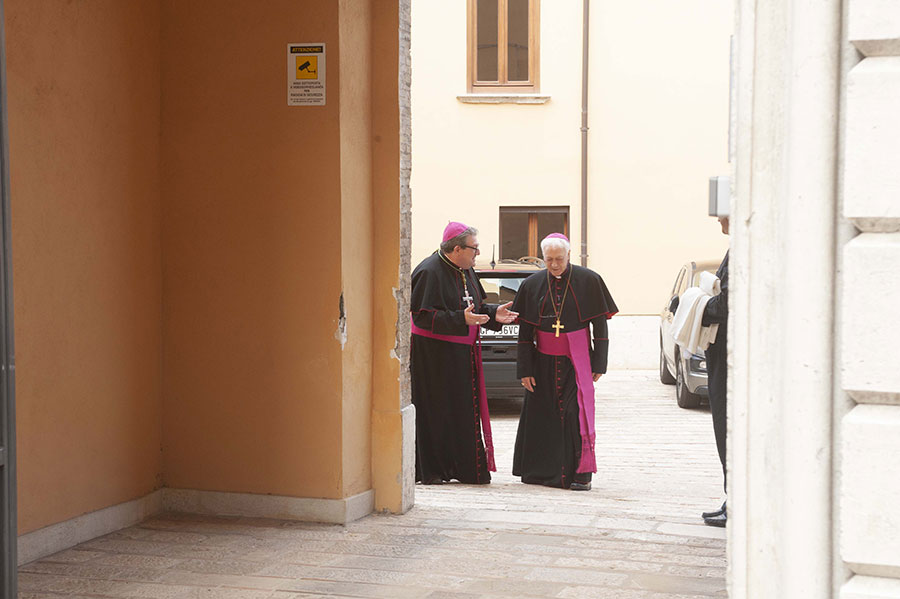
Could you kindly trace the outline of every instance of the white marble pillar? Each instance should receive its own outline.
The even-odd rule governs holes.
[[[763,597],[825,599],[832,597],[832,433],[836,199],[840,81],[841,3],[837,0],[792,0],[780,2],[741,2],[737,6],[738,57],[737,132],[731,274],[729,472],[729,545],[731,598],[751,599]]]

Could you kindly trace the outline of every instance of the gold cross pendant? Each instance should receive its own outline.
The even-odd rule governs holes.
[[[560,321],[557,317],[556,323],[550,327],[556,329],[555,336],[555,337],[559,337],[560,335],[560,329],[565,329],[564,325],[560,325]]]

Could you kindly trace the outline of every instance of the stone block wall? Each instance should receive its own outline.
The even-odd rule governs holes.
[[[900,353],[896,350],[900,337],[900,321],[896,313],[900,300],[900,110],[900,12],[891,0],[853,0],[849,1],[847,31],[849,41],[863,57],[845,76],[845,120],[843,136],[842,217],[855,226],[859,234],[843,244],[841,277],[839,362],[841,387],[856,404],[841,421],[840,488],[838,495],[840,558],[853,574],[840,590],[839,599],[900,599],[900,424]]]

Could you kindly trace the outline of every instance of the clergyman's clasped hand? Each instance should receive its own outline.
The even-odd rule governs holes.
[[[521,380],[523,386],[530,392],[534,392],[536,385],[535,377],[523,377]]]

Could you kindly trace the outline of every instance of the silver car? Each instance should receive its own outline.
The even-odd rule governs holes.
[[[705,357],[702,352],[695,354],[687,354],[676,343],[671,331],[674,314],[678,304],[675,300],[679,299],[687,288],[699,285],[700,273],[705,271],[715,273],[719,264],[716,260],[715,261],[690,262],[683,265],[676,278],[668,300],[661,313],[660,326],[660,355],[659,376],[662,383],[675,385],[677,405],[683,408],[696,408],[708,395],[707,366]]]

